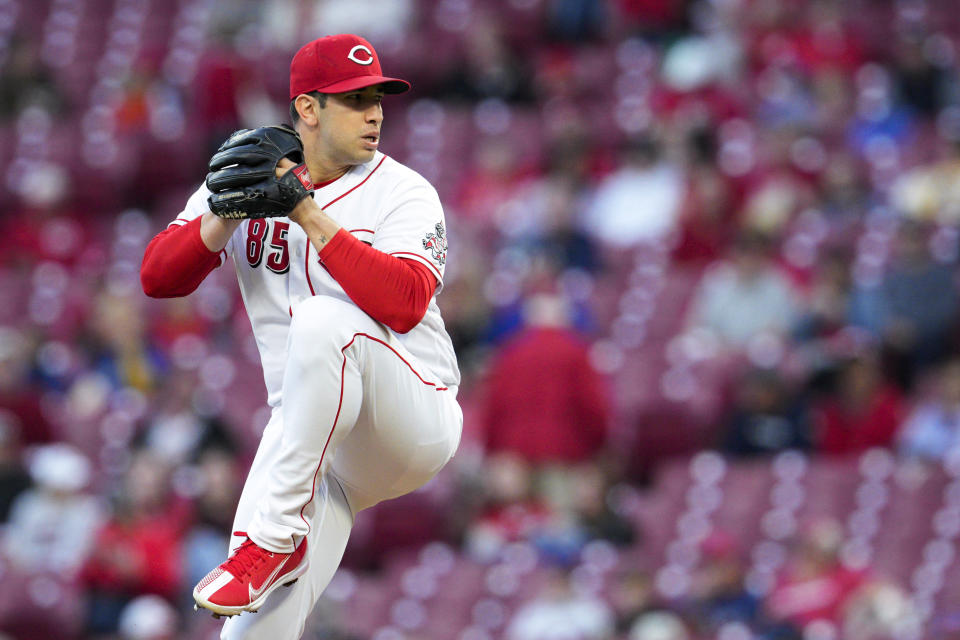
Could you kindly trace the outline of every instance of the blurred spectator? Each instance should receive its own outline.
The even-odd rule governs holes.
[[[523,181],[510,201],[505,205],[494,209],[501,236],[509,245],[534,254],[553,254],[559,259],[560,268],[570,267],[593,271],[599,266],[599,259],[588,230],[582,229],[576,218],[587,205],[593,163],[591,142],[586,131],[578,123],[554,135],[548,143],[544,174]]]
[[[167,601],[157,595],[144,595],[134,599],[124,608],[120,616],[119,629],[122,640],[175,640],[179,637],[178,633],[179,621],[176,609]]]
[[[877,195],[872,192],[861,165],[847,152],[837,152],[831,154],[818,178],[817,187],[817,208],[827,215],[838,231],[836,235],[842,240],[844,225],[849,225],[862,218],[872,205],[879,203]]]
[[[802,631],[810,622],[825,621],[833,625],[834,630],[839,629],[843,619],[844,608],[857,591],[868,583],[869,577],[865,572],[847,568],[840,561],[839,554],[843,540],[843,529],[841,523],[828,519],[820,519],[808,525],[796,541],[786,565],[778,576],[774,587],[767,596],[764,604],[770,618]]]
[[[36,352],[35,340],[26,332],[0,326],[0,421],[7,431],[7,435],[20,444],[29,445],[49,442],[53,437],[53,428],[46,416],[42,406],[42,395],[34,377],[34,359]]]
[[[764,156],[764,164],[746,180],[746,190],[742,210],[739,214],[739,224],[746,229],[774,238],[782,236],[797,214],[815,203],[815,192],[811,179],[796,166],[797,146],[802,143],[817,147],[820,143],[810,138],[804,138],[791,127],[784,127],[762,131],[759,137],[759,153]]]
[[[565,41],[587,41],[602,36],[606,30],[609,20],[608,2],[604,0],[548,0],[546,15],[547,33],[558,40]]]
[[[160,374],[166,365],[164,354],[149,343],[146,337],[142,301],[130,295],[115,295],[105,292],[97,297],[89,325],[90,331],[85,347],[91,359],[94,370],[106,378],[115,389],[129,387],[144,392],[152,390],[158,383]]]
[[[135,444],[148,450],[166,465],[175,468],[188,462],[196,462],[210,447],[233,451],[236,445],[229,429],[219,417],[203,415],[198,392],[203,387],[195,370],[178,370],[164,380],[143,429],[137,436]]]
[[[958,311],[958,294],[954,270],[949,266],[935,262],[930,252],[928,231],[924,226],[907,222],[900,226],[894,258],[882,282],[880,294],[882,298],[882,316],[878,319],[883,337],[901,361],[899,380],[909,383],[918,369],[940,361],[951,343],[952,335],[956,328]]]
[[[725,252],[732,239],[732,224],[735,195],[728,181],[716,167],[707,165],[691,169],[689,176],[689,184],[679,212],[679,241],[673,252],[673,259],[679,262],[700,265],[706,264],[720,258]]]
[[[868,63],[858,72],[856,108],[848,122],[847,142],[865,161],[876,160],[876,144],[878,140],[886,140],[898,147],[905,148],[913,144],[918,133],[916,114],[897,101],[893,79],[890,70],[878,64]],[[893,171],[889,171],[886,176],[881,175],[880,179],[897,175]],[[887,169],[896,169],[896,165],[890,165]]]
[[[240,117],[240,89],[243,84],[242,77],[242,62],[236,52],[224,42],[228,34],[214,34],[214,40],[208,44],[196,74],[196,90],[191,93],[195,99],[193,118],[199,120],[200,130],[206,133],[205,146],[211,155],[235,129],[239,129]]]
[[[876,355],[868,353],[851,359],[840,365],[834,392],[819,402],[815,410],[815,448],[824,453],[841,455],[861,452],[872,447],[891,447],[904,414],[903,397],[901,392],[893,385],[884,380],[883,373]]]
[[[83,579],[89,596],[87,626],[91,633],[111,633],[116,630],[121,610],[135,597],[146,594],[155,594],[172,601],[179,593],[182,577],[181,553],[182,541],[189,514],[185,504],[170,496],[169,469],[147,452],[134,453],[117,495],[113,515],[97,535],[92,553],[83,571]]]
[[[807,292],[797,329],[798,337],[804,341],[831,338],[847,327],[852,320],[851,295],[853,284],[851,272],[851,259],[848,251],[838,248],[827,249],[813,267],[812,281]]]
[[[73,447],[65,444],[51,444],[39,448],[31,454],[29,468],[34,487],[20,494],[13,504],[7,529],[3,539],[4,558],[18,569],[29,572],[55,572],[68,579],[76,575],[92,547],[95,535],[105,516],[100,501],[84,492],[91,478],[92,469],[89,460]]]
[[[149,339],[161,350],[168,352],[175,348],[175,341],[182,336],[188,336],[204,339],[212,339],[212,322],[197,310],[195,301],[185,297],[164,299],[159,308],[152,309],[147,319]]]
[[[647,612],[639,616],[631,627],[627,640],[691,640],[690,632],[681,617],[675,612],[663,610]]]
[[[505,453],[490,456],[486,459],[481,480],[482,499],[477,513],[465,532],[465,551],[472,557],[481,561],[489,561],[495,559],[505,545],[530,538],[549,523],[553,515],[548,505],[537,493],[534,483],[534,475],[528,463],[514,454]]]
[[[734,40],[717,31],[708,35],[700,33],[685,34],[665,47],[661,68],[661,77],[665,85],[676,93],[695,95],[712,106],[719,106],[719,100],[723,90],[719,85],[725,80],[735,77],[739,62],[738,46]],[[712,8],[705,8],[703,13],[715,10]]]
[[[569,326],[569,311],[563,299],[557,295],[538,294],[528,299],[525,308],[529,326],[503,344],[492,360],[489,371],[484,416],[485,445],[488,453],[513,452],[533,463],[582,461],[596,455],[605,443],[608,411],[606,396],[600,375],[590,364],[587,344]]]
[[[930,41],[919,35],[906,34],[899,37],[895,47],[893,66],[899,98],[908,106],[925,117],[935,117],[947,98],[946,78],[948,70],[937,64],[934,57],[924,52],[924,45]]]
[[[532,599],[520,605],[507,627],[505,637],[509,640],[612,640],[614,631],[614,617],[608,605],[599,599],[578,593],[571,580],[569,573],[561,569],[553,569],[550,574],[541,592]]]
[[[535,548],[544,562],[564,566],[576,562],[586,545],[592,541],[603,540],[619,547],[627,547],[639,538],[632,521],[611,505],[611,484],[607,467],[599,462],[584,462],[574,465],[554,465],[537,467],[532,477],[537,503],[547,508],[543,511],[544,517],[527,530],[523,538]]]
[[[69,266],[76,266],[95,260],[103,254],[103,240],[97,237],[97,222],[84,219],[84,211],[75,209],[68,199],[77,186],[73,184],[66,167],[58,163],[43,161],[31,165],[30,171],[14,182],[12,190],[21,198],[7,205],[9,215],[0,218],[0,248],[3,252],[5,264],[20,267],[36,265],[46,260]]]
[[[151,79],[145,69],[133,69],[124,80],[121,97],[115,113],[115,122],[118,132],[125,136],[131,136],[143,133],[149,126],[149,106],[147,98],[147,94]]]
[[[488,275],[484,290],[495,304],[490,310],[487,325],[484,329],[483,340],[491,346],[500,347],[524,328],[539,326],[560,326],[564,331],[576,333],[584,339],[594,331],[594,319],[589,302],[572,299],[565,289],[564,282],[566,276],[572,273],[575,277],[579,275],[576,270],[565,270],[561,254],[552,246],[542,244],[535,246],[529,246],[521,251],[507,250],[500,254],[505,263],[502,272]]]
[[[231,449],[220,446],[213,446],[205,449],[197,462],[196,468],[199,478],[200,493],[195,500],[193,524],[185,536],[183,544],[184,562],[184,576],[183,583],[189,585],[196,584],[208,571],[212,561],[222,557],[229,544],[234,509],[239,499],[243,476],[235,454]]]
[[[802,71],[794,65],[784,64],[772,64],[757,75],[757,90],[760,100],[755,111],[756,119],[771,130],[772,135],[770,139],[782,138],[794,130],[809,124],[815,118],[815,108],[811,91]],[[788,160],[782,156],[774,159],[769,168],[770,173],[783,189],[784,203],[797,193],[792,191],[799,185],[794,176],[790,176]],[[769,191],[764,195],[769,198],[775,195]],[[767,181],[766,185],[774,184]]]
[[[760,607],[759,599],[745,587],[745,564],[740,556],[736,540],[725,532],[718,530],[711,532],[700,545],[702,560],[693,573],[691,586],[689,616],[696,624],[699,635],[715,635],[726,623],[737,622],[752,625],[758,618]]]
[[[583,204],[589,178],[588,155],[579,145],[577,136],[556,143],[551,149],[551,158],[545,174],[539,178],[526,181],[508,206],[498,210],[500,231],[509,246],[518,248],[535,258],[541,255],[549,255],[558,269],[573,268],[594,272],[601,266],[599,253],[592,240],[579,226],[576,218]]]
[[[787,6],[786,17],[795,8],[802,12],[798,23],[784,23],[789,38],[795,38],[795,44],[800,64],[804,68],[811,71],[827,68],[841,69],[849,73],[858,68],[865,62],[868,55],[861,22],[857,20],[857,14],[850,11],[845,3],[839,0],[816,0],[806,3],[800,3],[791,7],[789,2],[779,3]]]
[[[568,471],[571,499],[571,504],[577,528],[582,532],[583,541],[598,540],[606,540],[618,546],[626,547],[634,543],[638,537],[632,522],[614,509],[611,505],[611,484],[608,472],[601,463],[583,463]]]
[[[846,603],[841,630],[843,640],[874,640],[891,638],[918,637],[922,635],[923,623],[915,604],[903,589],[890,581],[880,580],[872,580],[856,592]]]
[[[238,89],[237,106],[241,127],[254,128],[261,126],[265,123],[277,123],[286,122],[288,115],[277,102],[270,93],[269,80],[263,77],[265,73],[245,73],[239,82]]]
[[[639,30],[652,36],[666,32],[673,28],[679,27],[684,20],[685,4],[682,0],[611,0],[608,4],[617,9],[616,15],[618,22],[623,21],[618,27],[634,30]]]
[[[417,6],[413,0],[327,0],[313,5],[313,21],[311,33],[323,33],[327,34],[348,33],[361,34],[379,50],[402,47],[412,24],[417,17]]]
[[[810,80],[811,90],[815,104],[812,116],[815,129],[828,141],[845,138],[847,124],[851,113],[855,111],[855,88],[849,80],[849,74],[836,67],[825,66],[816,70]],[[821,179],[830,180],[833,161],[829,160],[827,168],[820,174]],[[842,157],[854,158],[850,150],[835,150]]]
[[[531,74],[526,60],[513,50],[505,38],[496,17],[485,15],[476,15],[465,33],[460,55],[448,62],[445,74],[434,89],[434,93],[442,99],[463,103],[477,102],[489,98],[494,98],[510,103],[529,103],[533,99]]]
[[[724,451],[735,456],[747,456],[766,455],[787,449],[808,449],[812,443],[807,406],[792,393],[783,377],[776,370],[754,369],[745,373],[737,385],[737,398],[727,421],[722,447]]]
[[[948,142],[942,142],[937,149],[939,157],[936,161],[904,171],[892,184],[890,199],[896,208],[912,220],[930,223],[938,222],[955,225],[960,222],[960,139],[955,138]]]
[[[446,328],[457,354],[462,376],[466,377],[462,386],[466,389],[472,387],[473,373],[485,360],[486,349],[485,340],[487,330],[491,323],[492,305],[484,294],[484,287],[489,275],[487,271],[487,258],[485,253],[480,247],[463,247],[460,273],[445,276],[443,295],[437,301],[445,320]]]
[[[66,99],[50,68],[40,59],[38,41],[24,35],[11,37],[0,76],[0,122],[7,122],[27,107],[33,105],[41,106],[48,111],[61,111],[66,105]]]
[[[476,233],[481,234],[485,225],[493,226],[499,219],[509,216],[497,211],[507,204],[530,176],[525,174],[530,171],[519,164],[522,151],[516,141],[508,137],[484,137],[477,140],[472,152],[471,163],[464,167],[463,177],[454,194],[453,200],[456,204],[457,220],[459,224],[466,225]]]
[[[625,248],[642,241],[658,241],[677,224],[683,193],[683,170],[664,157],[659,142],[651,135],[628,141],[622,151],[622,166],[601,182],[592,203],[584,216],[583,225],[588,234],[603,245]]]
[[[540,242],[543,249],[557,253],[560,260],[565,268],[594,273],[603,266],[599,250],[591,238],[580,229],[576,223],[576,214],[579,203],[574,193],[558,190],[552,207],[547,210],[547,223],[543,230],[543,236]]]
[[[618,634],[626,635],[635,620],[643,614],[653,610],[658,606],[653,577],[649,572],[631,567],[621,567],[613,579],[608,598],[615,617],[615,627]]]
[[[960,360],[952,359],[938,368],[933,391],[928,397],[921,399],[908,415],[898,437],[898,451],[905,456],[919,458],[931,462],[943,460],[950,452],[960,447]]]
[[[724,344],[735,349],[744,347],[750,339],[762,333],[770,333],[781,336],[788,334],[796,324],[798,311],[794,291],[785,276],[771,260],[769,238],[754,232],[744,232],[736,241],[730,261],[719,264],[705,274],[694,295],[689,313],[689,327],[704,328],[715,334]]]
[[[0,525],[6,523],[9,517],[11,508],[17,497],[31,485],[30,477],[21,459],[22,453],[18,426],[0,414]]]

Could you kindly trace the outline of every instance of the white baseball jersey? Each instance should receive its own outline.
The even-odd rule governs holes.
[[[370,162],[353,167],[342,177],[316,190],[313,197],[323,210],[358,239],[389,255],[416,260],[427,265],[438,281],[437,290],[422,321],[406,334],[395,334],[401,343],[440,380],[451,387],[459,386],[460,376],[452,343],[445,329],[436,301],[436,293],[440,293],[445,268],[447,245],[443,211],[436,191],[420,174],[378,151]],[[324,295],[351,301],[343,289],[326,270],[302,228],[285,217],[244,220],[223,251],[233,258],[244,303],[251,322],[261,358],[270,406],[278,406],[286,358],[286,347],[292,312],[295,304],[313,295]],[[171,224],[184,224],[208,212],[207,198],[210,193],[204,184],[188,200],[186,207]]]

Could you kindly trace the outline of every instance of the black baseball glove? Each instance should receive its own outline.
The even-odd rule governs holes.
[[[285,125],[237,130],[219,148],[210,161],[206,184],[211,193],[207,200],[210,210],[219,217],[231,219],[259,218],[285,216],[302,200],[313,193],[313,187],[304,162],[303,144],[295,130]],[[277,179],[275,170],[281,158],[287,158],[298,165]]]

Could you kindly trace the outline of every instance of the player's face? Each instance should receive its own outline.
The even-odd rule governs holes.
[[[327,162],[337,167],[350,166],[371,161],[379,145],[383,113],[381,103],[384,93],[379,84],[354,91],[328,95],[325,107],[316,111],[318,120],[316,152],[322,155]]]

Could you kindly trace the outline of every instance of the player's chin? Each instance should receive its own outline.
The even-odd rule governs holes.
[[[357,159],[359,163],[364,163],[368,162],[374,158],[376,152],[375,148],[363,148],[357,152]]]

